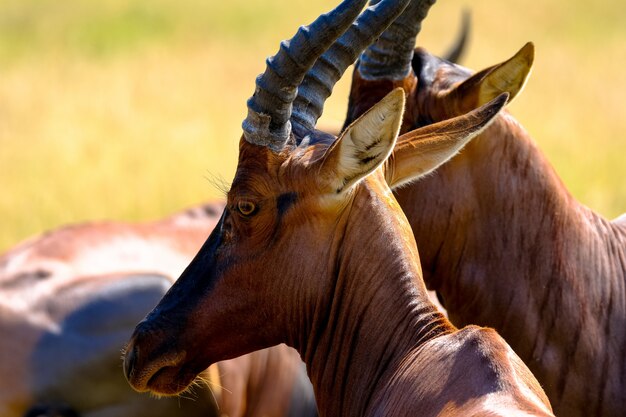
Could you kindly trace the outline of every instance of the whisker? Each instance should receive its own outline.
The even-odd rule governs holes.
[[[198,375],[194,381],[194,383],[198,386],[206,387],[211,395],[215,404],[219,411],[220,405],[214,391],[211,385],[217,386],[217,388],[224,389],[224,388],[220,386],[216,383],[210,380],[210,378],[202,376],[203,375]]]
[[[230,190],[230,183],[225,180],[220,174],[210,173],[212,172],[207,171],[206,175],[203,177],[225,198]]]
[[[195,378],[203,383],[210,389],[214,388],[218,388],[227,392],[230,394],[233,392],[229,390],[220,384],[210,379],[210,378],[199,375]]]

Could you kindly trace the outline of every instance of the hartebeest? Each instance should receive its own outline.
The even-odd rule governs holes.
[[[417,250],[409,225],[386,184],[383,169],[407,180],[442,163],[489,123],[506,102],[505,94],[472,113],[411,133],[389,160],[403,116],[404,94],[397,89],[348,128],[339,139],[316,130],[310,122],[317,117],[334,84],[357,55],[404,9],[408,1],[386,0],[358,15],[365,1],[347,0],[281,44],[279,52],[267,61],[267,71],[257,79],[255,95],[249,100],[236,174],[219,223],[187,269],[148,317],[138,325],[128,346],[124,362],[125,375],[136,390],[169,395],[183,392],[199,372],[214,362],[283,342],[296,348],[306,362],[321,416],[551,415],[549,403],[531,373],[493,330],[473,326],[457,331],[429,301],[421,277]],[[420,154],[422,163],[416,169],[405,163],[413,154]],[[308,70],[308,84],[300,84]]]
[[[215,225],[224,203],[209,203],[154,222],[143,223],[97,222],[65,227],[29,240],[0,256],[0,335],[0,376],[0,414],[4,417],[45,416],[152,417],[167,416],[204,417],[226,415],[233,417],[271,416],[279,417],[316,415],[312,389],[298,353],[283,345],[217,364],[203,373],[213,392],[199,385],[190,399],[159,400],[134,393],[125,382],[119,367],[120,351],[135,326],[164,294],[191,259]]]
[[[431,176],[396,191],[396,195],[410,222],[419,248],[427,286],[439,294],[453,323],[461,327],[471,323],[495,328],[521,357],[541,382],[557,414],[563,416],[622,416],[626,410],[626,220],[609,221],[577,202],[566,189],[549,163],[526,132],[510,114],[504,113],[460,154]],[[532,44],[525,45],[513,58],[474,74],[468,70],[431,55],[420,47],[412,54],[422,17],[407,10],[362,57],[354,73],[347,124],[359,116],[397,85],[405,88],[408,99],[403,131],[457,116],[505,91],[514,96],[521,90],[531,69],[534,54]],[[391,186],[402,185],[390,177]]]

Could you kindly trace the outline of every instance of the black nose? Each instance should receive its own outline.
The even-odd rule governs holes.
[[[126,351],[124,359],[124,373],[127,381],[130,381],[132,373],[134,369],[137,359],[138,353],[136,347],[132,346],[132,348]]]

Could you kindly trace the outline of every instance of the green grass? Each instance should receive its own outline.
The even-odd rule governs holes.
[[[67,59],[91,59],[138,52],[143,48],[157,44],[175,48],[177,44],[217,39],[234,42],[245,49],[245,45],[276,33],[282,36],[296,30],[298,25],[306,21],[295,22],[293,14],[283,3],[275,0],[254,4],[246,0],[214,1],[183,0],[174,2],[166,0],[108,0],[97,2],[89,0],[71,0],[60,2],[53,0],[6,0],[0,4],[0,55],[3,65],[17,60],[44,54],[56,53]],[[291,0],[288,5],[303,10],[302,17],[308,21],[314,18],[318,10],[307,5],[306,0]],[[331,8],[334,3],[323,0],[321,7]]]
[[[263,69],[265,56],[276,52],[279,40],[291,36],[298,27],[333,7],[335,1],[275,0],[253,1],[145,0],[65,0],[5,0],[0,3],[0,189],[0,251],[27,237],[66,223],[103,218],[134,220],[157,218],[178,209],[220,195],[207,178],[218,176],[230,181],[235,165],[241,119],[245,116],[245,101],[253,90],[254,77]],[[617,0],[588,3],[551,0],[535,4],[487,0],[471,3],[474,26],[465,65],[477,69],[505,60],[530,39],[536,43],[537,59],[530,82],[511,110],[536,139],[570,189],[579,200],[611,218],[626,210],[626,112],[622,103],[626,93],[626,24],[626,8]],[[451,0],[437,3],[426,22],[419,43],[436,53],[442,53],[453,38],[464,2]],[[339,126],[344,116],[348,84],[346,76],[330,99],[321,123],[325,126]]]

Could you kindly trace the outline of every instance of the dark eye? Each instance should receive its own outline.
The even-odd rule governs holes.
[[[240,213],[245,216],[249,216],[253,214],[255,212],[256,208],[255,204],[253,202],[245,200],[240,200],[238,203],[237,207]]]

